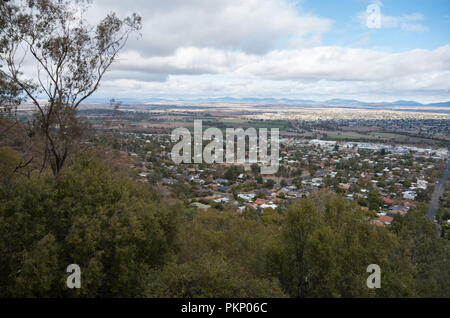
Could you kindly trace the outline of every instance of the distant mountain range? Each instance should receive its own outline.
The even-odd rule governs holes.
[[[271,106],[282,104],[282,105],[303,106],[340,106],[365,107],[388,108],[399,106],[424,107],[450,107],[450,101],[434,103],[424,104],[414,101],[400,100],[392,102],[364,102],[356,100],[337,99],[332,99],[324,101],[305,100],[301,99],[275,98],[245,98],[223,97],[219,97],[217,98],[180,99],[148,98],[118,98],[115,100],[127,103],[166,103],[175,103],[179,102],[188,103],[207,103],[218,104],[222,103],[239,104],[255,104]],[[109,102],[109,99],[95,98],[90,98],[88,102]]]
[[[242,98],[224,97],[222,98],[214,98],[197,100],[200,102],[225,103],[243,103],[268,104],[288,104],[306,106],[358,106],[381,107],[409,106],[416,107],[426,106],[431,107],[450,107],[450,101],[445,102],[424,104],[414,101],[399,100],[392,102],[364,102],[356,100],[334,99],[323,101],[306,100],[281,98],[282,99],[270,98]]]

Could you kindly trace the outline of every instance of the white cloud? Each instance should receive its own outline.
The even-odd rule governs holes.
[[[91,18],[102,16],[112,10],[126,15],[136,11],[143,17],[144,24],[142,32],[143,37],[137,41],[131,41],[129,47],[139,50],[144,55],[165,55],[173,53],[177,48],[194,46],[203,48],[210,47],[243,51],[256,54],[262,54],[278,47],[295,47],[320,44],[321,35],[330,29],[331,21],[310,14],[299,12],[295,4],[286,0],[279,1],[275,0],[180,0],[165,1],[155,0],[145,0],[134,1],[132,6],[127,2],[115,0],[102,0],[94,2],[93,9],[90,14]]]
[[[134,51],[123,54],[119,62],[108,76],[102,90],[103,94],[110,92],[111,96],[128,95],[145,97],[152,96],[204,96],[252,96],[325,99],[334,96],[382,100],[389,96],[393,99],[406,98],[450,98],[450,44],[433,50],[413,50],[400,53],[381,52],[376,50],[335,47],[320,47],[285,50],[275,50],[262,55],[208,48],[187,47],[176,50],[172,55],[164,57],[145,57]]]
[[[130,79],[107,81],[103,82],[100,96],[111,97],[136,97],[147,98],[151,97],[170,98],[189,98],[230,96],[235,97],[264,97],[324,100],[337,97],[341,98],[356,99],[367,101],[391,101],[401,99],[411,99],[423,102],[441,101],[450,98],[448,83],[450,79],[450,72],[438,74],[428,74],[414,78],[402,78],[398,80],[374,81],[369,82],[363,81],[331,81],[325,80],[313,81],[283,81],[252,79],[244,79],[218,75],[189,76],[181,75],[170,76],[166,82],[142,82]]]
[[[279,80],[319,80],[323,79],[337,81],[369,81],[384,80],[438,71],[450,70],[450,44],[432,51],[417,49],[400,53],[381,52],[376,50],[326,46],[309,48],[285,50],[275,50],[263,55],[247,54],[242,52],[219,50],[221,49],[188,47],[178,49],[172,55],[163,57],[146,57],[134,51],[125,52],[112,70],[124,72],[123,76],[127,77],[126,72],[154,74],[160,74],[165,77],[172,75],[225,74],[233,77],[244,78],[255,78]]]
[[[166,0],[140,0],[129,3],[117,0],[96,0],[88,19],[97,19],[110,11],[118,12],[124,16],[136,11],[143,16],[144,26],[140,40],[132,39],[108,73],[97,96],[113,97],[228,96],[280,97],[310,99],[341,97],[381,100],[386,98],[450,99],[450,44],[433,50],[417,49],[399,53],[395,53],[373,49],[363,49],[321,45],[321,36],[330,29],[332,22],[328,19],[307,13],[298,8],[298,3],[286,0]],[[382,27],[418,31],[425,31],[420,22],[425,18],[418,13],[398,17],[382,16]],[[27,64],[27,73],[36,71]]]

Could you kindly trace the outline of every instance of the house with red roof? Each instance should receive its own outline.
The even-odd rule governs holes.
[[[389,216],[385,215],[381,215],[383,216],[378,217],[378,220],[384,223],[385,224],[390,224],[393,220],[393,218]]]
[[[254,203],[257,205],[259,205],[268,204],[270,201],[266,199],[258,198],[257,198]]]
[[[349,190],[350,186],[349,184],[340,183],[338,186],[338,188],[345,190]]]
[[[382,226],[386,225],[381,221],[377,220],[372,220],[371,219],[370,224],[378,226]]]

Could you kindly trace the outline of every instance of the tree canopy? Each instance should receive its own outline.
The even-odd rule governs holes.
[[[136,297],[143,296],[146,288],[146,278],[153,269],[161,267],[167,260],[172,250],[176,232],[179,207],[156,203],[149,197],[147,189],[133,182],[125,176],[113,174],[100,160],[81,157],[76,165],[66,170],[57,178],[48,175],[41,177],[34,176],[29,179],[16,174],[8,186],[0,188],[0,249],[2,256],[0,263],[0,297],[59,297],[64,296],[105,297],[109,296]],[[83,272],[82,280],[83,288],[71,290],[65,286],[66,268],[71,263],[79,264]]]

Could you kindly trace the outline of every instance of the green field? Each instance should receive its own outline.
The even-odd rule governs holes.
[[[370,132],[369,135],[377,137],[388,138],[395,138],[399,136],[397,134],[381,132]]]

